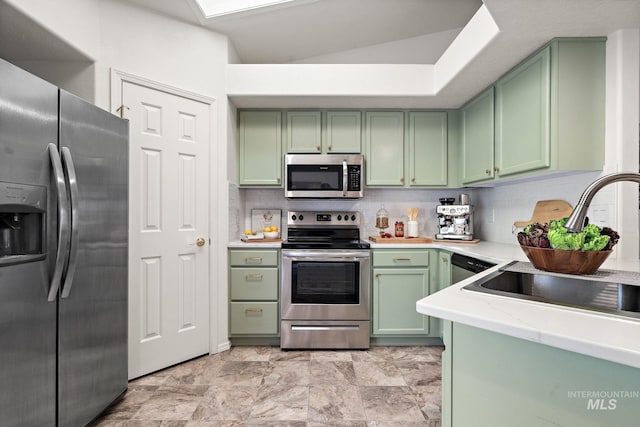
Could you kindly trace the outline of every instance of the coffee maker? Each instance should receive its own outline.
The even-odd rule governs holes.
[[[461,194],[459,197],[459,204],[454,204],[455,198],[439,198],[440,204],[436,207],[436,211],[438,219],[438,232],[435,239],[444,240],[473,240],[473,205],[470,203],[468,194]]]

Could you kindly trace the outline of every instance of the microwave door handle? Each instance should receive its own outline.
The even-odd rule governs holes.
[[[348,168],[347,161],[343,159],[343,197],[347,197],[348,185]]]
[[[57,190],[58,202],[58,241],[56,258],[54,270],[51,280],[48,295],[48,301],[52,302],[56,300],[58,291],[59,290],[65,265],[67,261],[68,249],[70,237],[70,214],[68,206],[67,191],[65,178],[60,157],[58,151],[57,145],[50,143],[48,147],[49,154],[54,174],[54,186]]]

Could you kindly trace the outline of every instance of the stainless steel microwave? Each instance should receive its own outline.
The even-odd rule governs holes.
[[[285,156],[285,198],[337,198],[353,199],[363,197],[363,156],[355,154],[341,155],[337,154],[319,155],[290,154]]]

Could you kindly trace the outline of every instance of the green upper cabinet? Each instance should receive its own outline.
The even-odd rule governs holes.
[[[322,153],[321,125],[321,111],[314,111],[293,110],[286,112],[286,119],[287,153]]]
[[[544,168],[550,166],[550,137],[549,130],[550,108],[550,47],[547,47],[495,83],[496,106],[495,104],[495,124],[496,128],[495,143],[495,171],[500,177],[527,171]]]
[[[447,185],[447,158],[448,151],[447,112],[409,112],[408,134],[409,186],[416,186]]]
[[[470,184],[557,172],[591,170],[602,170],[604,161],[605,57],[605,38],[578,38],[574,39],[556,39],[519,65],[496,82],[492,89],[486,91],[462,108],[461,131],[462,136],[461,159],[463,165],[460,173],[462,184]]]
[[[404,161],[404,113],[400,111],[381,112],[377,111],[366,111],[365,116],[365,141],[366,171],[366,186],[404,186],[405,182]]]
[[[379,111],[367,111],[365,115],[365,153],[367,161],[366,176],[367,186],[393,186],[397,187],[440,186],[447,185],[448,134],[447,123],[447,113],[438,111],[412,111],[408,112],[398,111],[383,112]]]
[[[281,111],[265,110],[255,111],[251,110],[239,111],[239,185],[244,186],[282,186],[282,177],[282,115]]]
[[[327,153],[361,153],[361,117],[362,115],[360,111],[326,111],[324,148]]]
[[[290,110],[286,113],[286,145],[288,153],[325,154],[338,153],[361,153],[361,112],[357,110],[331,111]]]
[[[461,117],[462,175],[462,184],[470,183],[485,180],[494,176],[494,89],[491,87],[461,109]]]

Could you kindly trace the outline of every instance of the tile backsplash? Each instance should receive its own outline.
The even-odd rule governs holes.
[[[281,209],[283,216],[283,237],[287,237],[284,223],[287,210],[354,210],[362,212],[363,224],[361,228],[362,236],[376,235],[378,231],[375,227],[376,212],[384,205],[389,214],[390,225],[399,220],[407,221],[406,210],[416,206],[419,210],[419,236],[434,237],[437,231],[435,210],[441,197],[454,197],[457,201],[460,194],[468,194],[475,208],[474,227],[474,237],[500,243],[515,243],[515,237],[512,233],[512,225],[514,221],[529,219],[537,200],[556,199],[563,199],[574,205],[587,185],[599,176],[600,172],[588,172],[577,174],[509,184],[488,188],[436,189],[366,188],[364,198],[356,200],[289,200],[284,197],[282,189],[264,188],[239,188],[231,183],[229,191],[230,197],[230,240],[237,240],[244,229],[251,227],[251,209]],[[613,226],[609,213],[616,205],[604,195],[594,202],[592,208],[602,207],[602,212],[607,212],[601,220]]]

